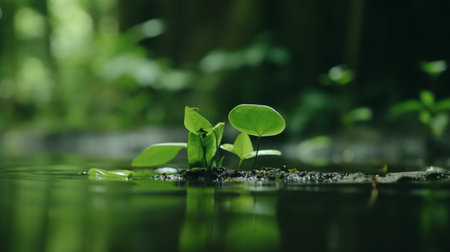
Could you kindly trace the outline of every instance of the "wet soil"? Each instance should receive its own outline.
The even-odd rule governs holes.
[[[176,173],[170,174],[163,173],[154,175],[153,178],[157,180],[174,181],[193,181],[216,182],[237,182],[269,181],[280,182],[307,183],[348,183],[352,184],[357,183],[369,183],[373,184],[380,183],[394,183],[404,181],[443,181],[450,182],[450,172],[443,170],[435,170],[403,172],[370,175],[358,172],[358,173],[325,172],[313,171],[307,171],[294,169],[280,168],[265,168],[257,170],[247,171],[231,170],[233,169],[211,167],[210,169],[202,169],[180,170]]]

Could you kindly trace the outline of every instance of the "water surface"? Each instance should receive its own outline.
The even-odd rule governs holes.
[[[121,181],[95,181],[80,173],[92,167],[118,169],[128,167],[126,162],[74,160],[45,160],[31,164],[26,162],[3,163],[0,169],[0,251],[7,251],[182,251],[437,251],[450,251],[448,236],[450,232],[450,185],[436,182],[428,183],[404,183],[392,185],[381,185],[375,190],[369,185],[329,185],[261,184],[257,183],[241,184],[204,185],[188,183],[162,182],[147,180]]]

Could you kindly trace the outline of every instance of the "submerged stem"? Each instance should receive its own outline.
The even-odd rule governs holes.
[[[260,141],[261,137],[259,135],[257,138],[256,153],[255,157],[252,164],[251,170],[253,170],[258,156]]]

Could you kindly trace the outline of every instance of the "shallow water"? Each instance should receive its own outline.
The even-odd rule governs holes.
[[[439,183],[405,183],[393,185],[381,185],[375,190],[369,185],[317,185],[269,184],[262,185],[257,183],[208,186],[195,184],[138,180],[134,181],[103,181],[91,180],[81,173],[92,167],[119,169],[127,167],[127,162],[96,161],[79,159],[63,160],[47,159],[31,164],[25,161],[2,164],[0,168],[0,251],[213,251],[450,251],[448,236],[450,232],[450,185]]]

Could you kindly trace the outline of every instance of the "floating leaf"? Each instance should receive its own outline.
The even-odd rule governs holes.
[[[187,143],[165,143],[161,144],[156,144],[151,146],[146,149],[137,157],[133,160],[132,165],[134,167],[148,167],[161,165],[166,163],[172,160],[178,153],[182,149],[187,147]]]
[[[200,135],[204,133],[208,134],[212,132],[213,129],[211,123],[194,109],[187,106],[185,108],[185,113],[184,124],[186,128],[187,129],[191,132],[197,135]]]
[[[283,118],[277,111],[272,108],[268,106],[262,105],[246,104],[242,104],[237,106],[231,110],[228,116],[229,120],[233,127],[240,131],[249,135],[252,135],[260,137],[265,136],[271,136],[276,135],[280,133],[284,130],[285,126],[285,122]]]
[[[89,177],[89,179],[104,180],[128,180],[133,173],[132,171],[128,170],[109,170],[111,171],[96,168],[92,168],[88,171]]]

